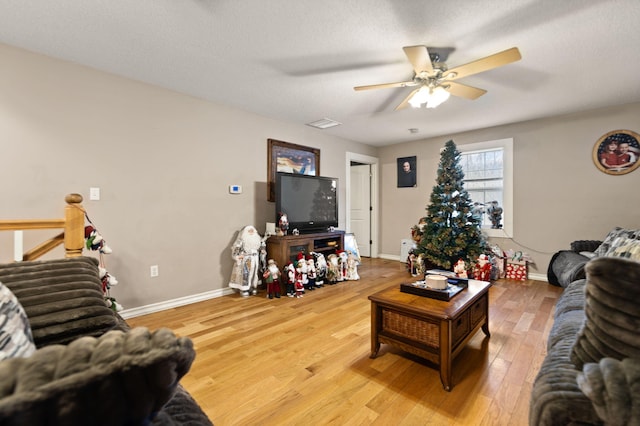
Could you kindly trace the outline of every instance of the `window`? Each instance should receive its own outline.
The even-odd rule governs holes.
[[[464,185],[475,205],[484,206],[481,211],[485,211],[494,200],[500,206],[504,206],[503,189],[504,184],[503,173],[503,156],[504,150],[501,148],[489,150],[468,152],[461,155],[460,162],[465,174]],[[488,214],[481,214],[482,221],[481,224],[483,228],[491,227],[492,223]]]
[[[461,153],[460,163],[465,175],[465,187],[474,203],[484,206],[481,225],[484,232],[491,237],[512,237],[512,216],[513,210],[512,195],[513,181],[512,177],[513,139],[504,139],[499,140],[456,146]],[[503,210],[500,229],[493,229],[491,219],[486,211],[490,204],[495,201]]]

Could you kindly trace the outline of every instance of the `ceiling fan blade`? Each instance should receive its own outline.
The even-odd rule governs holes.
[[[517,47],[512,48],[460,66],[450,69],[443,74],[443,78],[447,80],[453,80],[479,73],[508,64],[517,61],[521,59],[521,55]]]
[[[442,84],[443,87],[450,93],[455,96],[456,96],[472,100],[474,100],[486,93],[486,90],[477,88],[459,83],[450,81]]]
[[[427,47],[422,45],[418,46],[409,46],[403,47],[404,52],[413,66],[414,71],[416,75],[420,75],[422,72],[426,72],[431,76],[434,72],[433,67]]]
[[[409,94],[395,109],[396,111],[402,109],[406,108],[409,104],[409,101],[411,98],[420,88],[418,88],[413,90],[409,93]]]
[[[369,85],[359,86],[354,87],[354,90],[359,91],[364,90],[377,89],[386,88],[405,87],[414,86],[418,84],[413,81],[406,81],[402,82],[388,83]]]

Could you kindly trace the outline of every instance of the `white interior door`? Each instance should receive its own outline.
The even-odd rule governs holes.
[[[350,228],[355,237],[359,250],[361,256],[367,257],[371,256],[371,164],[363,164],[361,165],[352,165],[350,168]]]

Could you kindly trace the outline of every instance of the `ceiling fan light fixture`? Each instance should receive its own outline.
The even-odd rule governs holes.
[[[428,101],[430,96],[429,89],[427,86],[422,86],[408,101],[410,105],[414,108],[419,108]]]
[[[425,85],[420,88],[408,101],[413,108],[419,108],[425,106],[428,108],[434,108],[445,102],[450,97],[450,93],[440,86],[433,87],[429,87]]]
[[[404,52],[413,68],[414,76],[411,81],[378,84],[354,87],[355,91],[374,89],[419,86],[418,88],[409,93],[394,110],[400,110],[410,105],[414,108],[435,108],[447,100],[451,94],[460,97],[473,100],[485,94],[486,90],[477,88],[453,81],[461,78],[480,73],[520,60],[521,56],[517,46],[450,69],[444,61],[452,49],[444,49],[443,63],[437,52],[430,52],[425,45],[403,46]]]
[[[426,106],[428,108],[434,108],[438,106],[450,98],[450,93],[440,86],[438,86],[431,90],[429,99]]]

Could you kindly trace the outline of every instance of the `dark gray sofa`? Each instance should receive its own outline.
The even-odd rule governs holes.
[[[97,259],[90,257],[77,258],[0,264],[0,280],[16,297],[27,315],[36,350],[29,357],[13,357],[0,361],[0,425],[212,425],[210,421],[197,403],[178,382],[187,373],[195,357],[195,351],[190,339],[176,336],[168,329],[150,331],[144,328],[131,329],[121,317],[105,305],[99,276]]]
[[[616,227],[602,243],[595,241],[578,241],[572,245],[572,250],[557,252],[548,269],[549,282],[565,288],[556,305],[553,325],[547,341],[547,354],[534,381],[530,401],[529,424],[533,426],[546,425],[639,425],[640,420],[640,262],[633,257],[640,245],[637,231],[632,231],[626,240],[618,238],[622,229]],[[595,256],[585,256],[579,252],[594,252]]]

